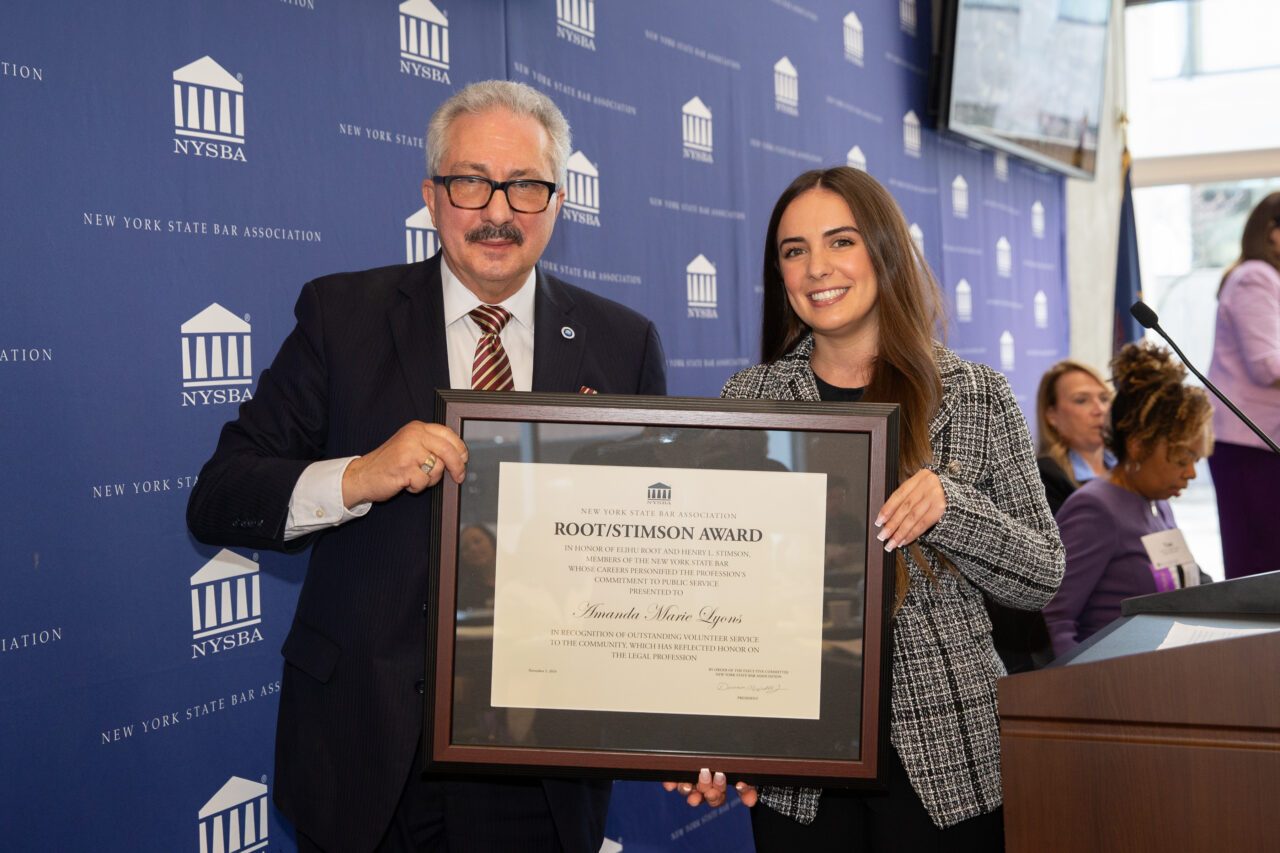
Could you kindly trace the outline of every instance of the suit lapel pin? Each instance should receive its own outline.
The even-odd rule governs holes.
[[[563,337],[567,340],[571,340],[575,338],[576,334],[575,330],[569,326],[565,326],[560,330]]]

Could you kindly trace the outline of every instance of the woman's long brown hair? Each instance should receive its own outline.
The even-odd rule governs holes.
[[[1261,200],[1249,215],[1242,233],[1240,257],[1225,271],[1219,286],[1219,294],[1229,275],[1242,263],[1249,260],[1258,260],[1268,263],[1280,273],[1280,257],[1270,240],[1271,229],[1280,227],[1280,192],[1273,192]]]
[[[912,240],[904,216],[887,189],[866,173],[845,166],[803,173],[782,193],[771,214],[765,241],[763,268],[764,300],[761,343],[763,361],[772,363],[788,353],[810,330],[791,308],[779,264],[778,227],[785,210],[798,196],[815,189],[831,190],[845,200],[864,241],[876,278],[878,292],[876,306],[880,348],[863,401],[899,403],[901,410],[899,481],[904,481],[933,459],[928,427],[940,404],[943,391],[933,352],[935,334],[941,329],[943,316],[940,290],[924,258]],[[904,601],[910,581],[902,551],[898,552],[894,610]],[[916,544],[911,546],[913,559],[931,580],[930,566]]]

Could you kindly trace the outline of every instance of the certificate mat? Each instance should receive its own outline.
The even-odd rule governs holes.
[[[504,462],[500,463],[491,699],[492,707],[807,719],[819,718],[823,615],[825,517],[811,510],[825,503],[826,474]]]

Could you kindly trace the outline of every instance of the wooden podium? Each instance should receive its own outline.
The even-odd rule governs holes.
[[[1124,617],[1047,669],[999,680],[1006,839],[1008,853],[1175,851],[1280,851],[1280,632],[1258,634],[1155,651],[1174,622],[1213,627],[1280,627],[1280,572],[1126,601]]]

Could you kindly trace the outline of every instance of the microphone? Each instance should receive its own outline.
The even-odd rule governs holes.
[[[1275,453],[1280,454],[1280,447],[1258,427],[1229,399],[1195,367],[1159,324],[1156,312],[1142,300],[1138,300],[1130,307],[1130,313],[1144,328],[1153,330],[1163,338],[1195,376],[1199,378],[1221,401]]]

